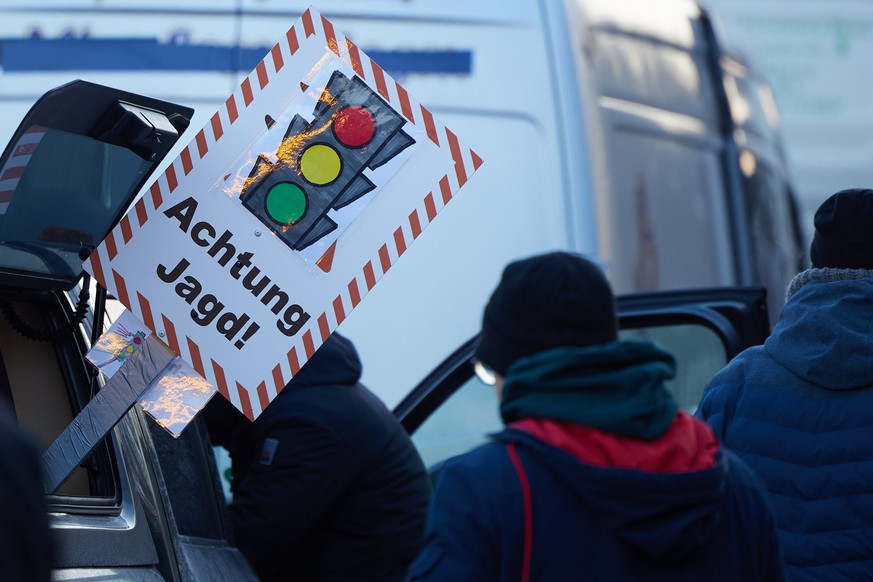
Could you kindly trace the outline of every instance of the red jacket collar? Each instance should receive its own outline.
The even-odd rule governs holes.
[[[718,441],[709,426],[680,410],[665,434],[652,442],[613,434],[585,426],[547,419],[528,418],[510,424],[509,428],[522,430],[552,445],[568,452],[585,464],[596,466],[639,470],[656,473],[678,473],[708,469],[715,465],[715,456],[719,448]]]

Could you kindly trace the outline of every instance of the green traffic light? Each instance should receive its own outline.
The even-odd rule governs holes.
[[[278,223],[285,225],[290,225],[300,220],[306,212],[307,206],[307,197],[301,188],[294,184],[286,182],[275,184],[268,192],[265,199],[266,210],[271,219]]]

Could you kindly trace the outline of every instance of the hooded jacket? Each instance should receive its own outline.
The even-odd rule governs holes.
[[[813,269],[800,274],[792,283],[791,294],[770,337],[763,344],[746,350],[731,361],[707,386],[697,414],[711,425],[724,445],[742,457],[764,481],[776,519],[789,577],[793,580],[873,580],[873,381],[873,271]]]
[[[487,444],[446,462],[437,479],[427,528],[426,545],[411,569],[411,580],[719,580],[782,580],[782,567],[774,524],[759,482],[743,462],[720,448],[710,428],[676,408],[662,386],[667,360],[652,345],[639,342],[620,342],[600,347],[563,349],[520,360],[508,370],[501,409],[510,424]],[[516,453],[522,472],[514,464],[511,449]],[[586,424],[572,421],[576,411]],[[526,514],[526,490],[529,496],[529,518]],[[525,564],[526,546],[530,548],[529,564]]]
[[[263,580],[374,581],[401,580],[421,546],[430,484],[425,466],[401,424],[376,396],[359,383],[361,364],[352,343],[336,333],[329,338],[253,424],[240,415],[241,423],[220,422],[213,410],[210,426],[213,441],[226,447],[231,454],[233,503],[229,507],[235,541]]]

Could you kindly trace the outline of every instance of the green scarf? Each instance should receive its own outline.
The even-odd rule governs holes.
[[[642,341],[619,341],[587,347],[560,347],[517,360],[507,371],[500,410],[506,424],[528,417],[566,421],[606,431],[614,434],[652,440],[661,436],[670,427],[679,407],[662,383],[675,375],[674,358],[651,343]]]

